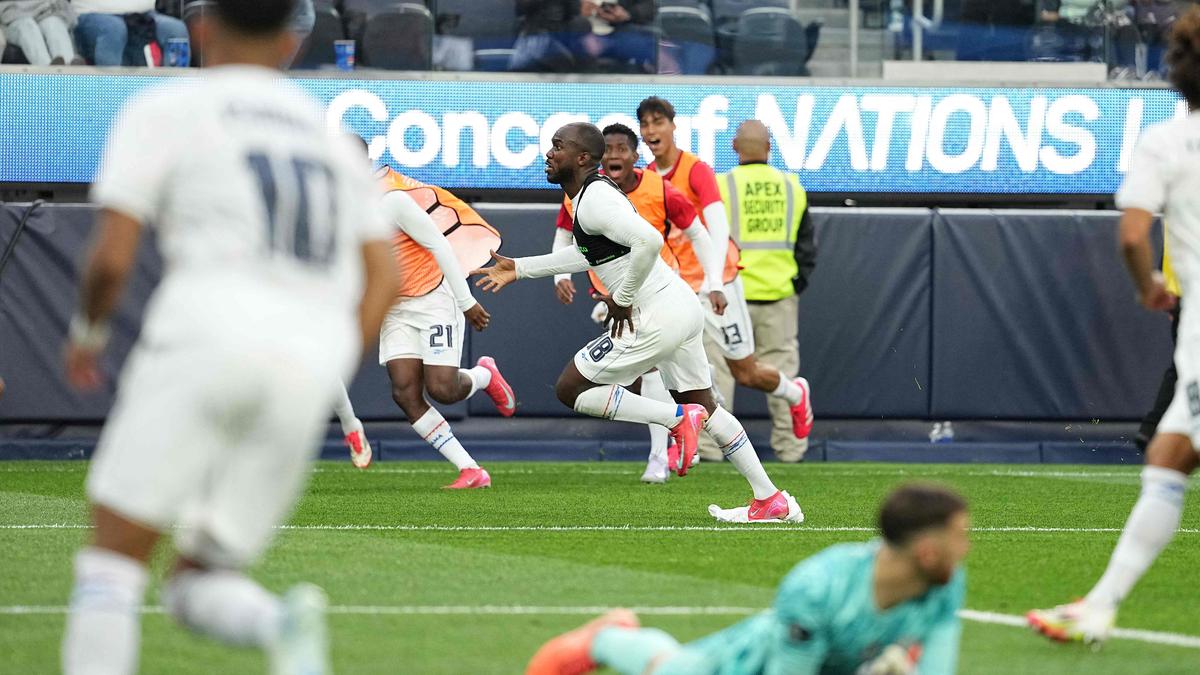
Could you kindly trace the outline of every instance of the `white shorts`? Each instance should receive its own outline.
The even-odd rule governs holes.
[[[1176,387],[1173,397],[1157,428],[1157,433],[1179,434],[1190,438],[1194,449],[1200,452],[1200,331],[1185,331],[1185,324],[1181,323],[1174,358],[1178,376]],[[1180,318],[1181,322],[1188,318],[1186,314]],[[1184,313],[1190,309],[1185,307]]]
[[[731,282],[722,288],[728,304],[723,315],[718,316],[713,310],[707,296],[702,298],[705,320],[705,332],[709,339],[719,346],[725,357],[730,360],[740,360],[753,355],[755,348],[753,330],[741,279],[739,275]]]
[[[631,333],[627,328],[621,337],[611,339],[607,330],[580,350],[574,357],[574,363],[583,376],[596,384],[615,384],[627,386],[652,369],[658,368],[668,390],[683,392],[709,389],[711,385],[710,371],[703,345],[703,310],[695,294],[680,281],[670,285],[650,302],[634,308],[632,316],[635,329]]]
[[[458,307],[449,285],[444,279],[442,284],[424,296],[402,300],[393,305],[383,320],[380,336],[379,362],[382,366],[395,359],[417,359],[428,365],[460,367],[465,327],[465,317]]]
[[[175,546],[185,557],[210,566],[241,568],[251,563],[265,550],[275,531],[294,507],[306,480],[332,407],[332,384],[353,361],[351,350],[315,338],[237,349],[200,340],[176,347],[137,347],[123,372],[117,402],[103,430],[87,482],[88,499],[131,520],[165,532],[176,525]]]

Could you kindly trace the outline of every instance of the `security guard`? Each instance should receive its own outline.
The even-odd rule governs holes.
[[[816,250],[813,228],[807,206],[807,195],[796,176],[779,171],[768,164],[770,142],[768,130],[759,120],[749,120],[739,126],[733,144],[740,165],[717,179],[729,220],[731,235],[741,248],[742,278],[756,343],[755,355],[761,361],[776,367],[786,376],[794,377],[799,369],[798,324],[798,296],[806,287],[815,264]],[[808,438],[797,438],[787,402],[768,396],[768,405],[773,419],[771,445],[779,459],[786,462],[801,462],[808,447]],[[716,362],[719,387],[731,381],[724,363]],[[810,427],[812,405],[808,406]]]

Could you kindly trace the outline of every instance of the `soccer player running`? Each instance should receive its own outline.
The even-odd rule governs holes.
[[[615,610],[581,628],[549,641],[533,656],[526,675],[578,675],[605,666],[622,675],[726,675],[760,673],[784,675],[868,675],[951,674],[956,670],[961,628],[957,613],[964,605],[965,573],[959,565],[969,550],[967,505],[959,495],[935,485],[911,484],[896,489],[884,501],[877,520],[882,541],[834,545],[798,564],[783,580],[771,608],[719,632],[682,646],[670,635],[658,629],[639,628],[638,617],[628,610]]]
[[[1180,524],[1188,478],[1200,460],[1200,314],[1193,303],[1182,308],[1174,357],[1178,378],[1175,393],[1146,451],[1146,464],[1141,476],[1142,489],[1103,575],[1082,600],[1052,608],[1028,612],[1027,619],[1033,629],[1055,640],[1100,643],[1107,639],[1114,625],[1118,606],[1171,540]],[[1155,272],[1150,235],[1154,214],[1161,211],[1170,225],[1166,234],[1183,296],[1192,297],[1200,251],[1200,210],[1194,196],[1200,189],[1200,8],[1193,7],[1174,23],[1167,52],[1171,82],[1189,104],[1189,116],[1160,123],[1143,131],[1115,200],[1122,213],[1119,225],[1119,245],[1143,306],[1154,311],[1170,311],[1177,300],[1165,287],[1163,275]]]
[[[740,422],[715,403],[702,344],[703,316],[697,296],[659,257],[663,237],[640,216],[621,189],[598,171],[606,144],[600,130],[589,123],[573,123],[556,130],[545,159],[547,180],[562,187],[574,204],[574,246],[547,255],[512,259],[492,253],[497,264],[471,273],[484,275],[476,284],[493,293],[518,280],[593,270],[611,294],[600,297],[607,306],[611,328],[581,349],[566,366],[555,386],[559,400],[579,413],[602,418],[665,426],[672,431],[683,456],[671,467],[683,475],[696,451],[698,431],[705,429],[751,486],[754,498],[750,505],[727,509],[710,506],[710,513],[719,520],[732,522],[803,521],[803,515],[795,499],[770,481]],[[678,405],[657,401],[633,393],[627,387],[656,366]]]
[[[461,238],[470,230],[478,230],[493,249],[499,245],[499,235],[471,208],[446,190],[425,184],[384,166],[376,173],[385,193],[379,206],[386,221],[395,227],[394,251],[401,276],[396,301],[384,319],[380,337],[379,363],[387,368],[394,401],[404,411],[414,430],[458,469],[458,478],[445,489],[470,489],[491,487],[491,477],[466,451],[443,416],[424,399],[425,392],[437,403],[453,404],[485,390],[503,417],[515,414],[515,395],[490,356],[479,357],[475,368],[460,369],[466,322],[479,332],[489,327],[490,314],[474,299],[455,251],[444,233],[455,232]],[[337,411],[344,425],[355,418],[347,397],[343,397]]]
[[[639,104],[637,112],[642,139],[653,152],[655,170],[689,198],[710,233],[716,253],[724,264],[722,298],[728,303],[720,313],[711,292],[706,303],[705,328],[710,340],[719,347],[737,384],[763,392],[788,402],[795,436],[801,439],[809,437],[813,424],[809,384],[804,377],[788,378],[775,367],[756,359],[753,331],[741,279],[738,275],[740,255],[736,243],[731,240],[727,215],[713,169],[694,154],[681,150],[675,143],[675,110],[669,102],[659,97],[649,97]],[[680,273],[698,291],[703,281],[701,266],[688,258],[694,254],[668,240],[668,244],[680,259]]]
[[[721,258],[715,255],[710,237],[687,198],[655,172],[635,168],[638,158],[638,135],[628,127],[618,123],[604,128],[605,151],[601,164],[603,172],[625,193],[639,214],[668,241],[673,228],[682,230],[697,253],[687,258],[693,262],[704,260],[709,266],[701,272],[705,293],[712,289],[714,311],[719,314],[724,311],[725,301],[721,290]],[[660,425],[649,425],[651,448],[646,468],[641,478],[646,483],[665,483],[670,475],[668,455],[679,451],[670,442],[668,430]],[[553,251],[572,246],[573,210],[570,199],[565,196],[557,221]],[[673,403],[658,371],[652,371],[642,376],[639,394],[656,400]],[[558,298],[566,305],[572,301],[575,289],[569,274],[555,276],[555,288]],[[661,248],[661,256],[673,270],[679,268],[679,258],[668,245]],[[602,323],[607,319],[607,306],[601,301],[593,313],[593,318]],[[589,272],[595,295],[607,292],[594,272]]]
[[[352,372],[362,345],[375,338],[394,288],[394,265],[387,246],[390,232],[372,208],[377,198],[367,165],[347,141],[327,137],[321,104],[283,78],[277,67],[294,51],[295,39],[285,28],[292,0],[219,0],[204,20],[209,69],[200,78],[153,89],[129,102],[112,131],[91,199],[100,207],[96,238],[84,270],[79,313],[73,318],[66,353],[66,377],[77,389],[93,389],[101,383],[98,362],[109,332],[107,325],[130,273],[143,228],[154,224],[165,261],[165,274],[148,306],[140,338],[122,374],[117,402],[100,438],[86,485],[93,527],[90,540],[75,556],[74,584],[62,647],[63,672],[122,674],[137,672],[141,606],[148,579],[147,564],[162,533],[172,532],[178,557],[161,590],[162,604],[184,627],[232,645],[264,648],[276,673],[324,673],[329,669],[323,592],[303,583],[277,598],[242,572],[261,554],[301,493],[332,402],[331,382]]]

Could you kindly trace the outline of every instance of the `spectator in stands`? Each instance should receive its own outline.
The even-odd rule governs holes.
[[[584,69],[626,72],[655,72],[657,39],[654,30],[655,0],[581,0],[580,15],[588,19],[590,30],[582,36],[579,42],[579,60]]]
[[[79,65],[83,63],[76,53],[69,29],[75,24],[75,14],[66,0],[1,0],[0,5],[0,48],[1,55],[5,47],[4,38],[21,48],[30,64],[39,66],[68,64]]]
[[[1028,44],[1036,16],[1036,0],[963,0],[961,8],[961,20],[956,56],[958,60],[997,61],[1023,61],[1028,59]]]
[[[81,54],[90,62],[97,66],[146,65],[143,48],[153,41],[163,48],[171,38],[188,38],[187,29],[181,20],[154,11],[155,0],[74,0],[72,6],[79,15],[76,31],[76,38]]]
[[[582,28],[579,22],[579,0],[516,0],[516,10],[521,22],[519,35],[514,45],[514,53],[508,70],[535,72],[569,72],[575,64],[572,46]]]
[[[1114,74],[1123,72],[1133,66],[1138,35],[1133,23],[1133,11],[1129,0],[1043,0],[1039,18],[1041,25],[1035,34],[1031,47],[1031,57],[1035,60],[1101,62],[1115,66]]]

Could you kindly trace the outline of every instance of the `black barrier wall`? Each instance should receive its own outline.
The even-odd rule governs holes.
[[[819,244],[818,264],[801,304],[800,333],[802,373],[810,379],[818,417],[977,419],[1135,419],[1148,406],[1170,356],[1169,323],[1138,308],[1115,247],[1116,215],[1104,212],[889,209],[813,209]],[[61,351],[67,323],[75,305],[78,271],[88,239],[93,210],[82,206],[45,206],[32,219],[0,281],[0,373],[9,385],[0,405],[0,420],[100,420],[112,404],[113,384],[95,396],[77,396],[66,387],[61,372]],[[521,282],[496,295],[478,296],[494,317],[490,330],[469,337],[465,352],[471,362],[483,354],[494,355],[518,394],[521,416],[574,415],[554,399],[553,384],[566,361],[600,329],[587,318],[592,306],[581,293],[570,307],[559,304],[548,279]],[[556,208],[542,205],[481,205],[479,211],[505,235],[503,253],[516,256],[549,252]],[[114,326],[115,342],[105,362],[109,374],[115,373],[135,338],[142,308],[160,273],[161,262],[147,244]],[[401,413],[391,401],[387,378],[371,351],[350,390],[362,418],[401,419]],[[0,205],[0,244],[8,242],[26,205]],[[765,415],[764,395],[740,389],[736,409],[745,416]],[[481,399],[449,408],[447,417],[496,414],[489,403]],[[576,275],[577,288],[586,287],[584,275]]]

